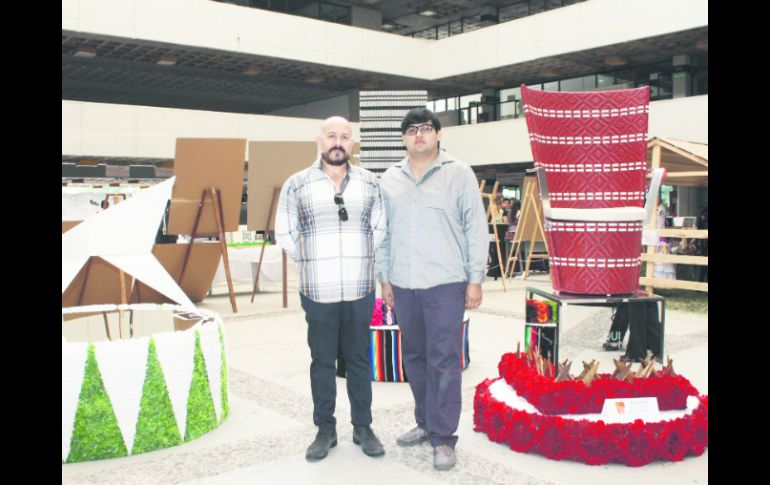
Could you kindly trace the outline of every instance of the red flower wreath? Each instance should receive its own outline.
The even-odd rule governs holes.
[[[688,455],[700,456],[708,445],[708,396],[698,397],[699,404],[692,414],[674,420],[649,423],[637,420],[629,424],[606,424],[602,421],[573,420],[555,416],[529,413],[509,407],[492,396],[489,387],[500,379],[486,380],[477,386],[474,401],[474,430],[486,433],[492,441],[509,445],[514,451],[540,454],[554,460],[568,459],[592,465],[610,463],[621,463],[631,466],[641,466],[656,460],[680,461]]]

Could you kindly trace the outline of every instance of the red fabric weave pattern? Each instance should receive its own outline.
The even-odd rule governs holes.
[[[590,92],[547,92],[530,89],[522,84],[522,94],[535,166],[545,166],[552,207],[585,208],[640,207],[644,205],[644,186],[650,86],[625,90]]]

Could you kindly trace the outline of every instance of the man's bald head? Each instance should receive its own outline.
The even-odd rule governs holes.
[[[321,126],[321,132],[317,138],[317,144],[323,161],[334,166],[339,166],[348,162],[354,145],[350,123],[345,118],[338,116],[333,116],[324,120]]]
[[[352,131],[348,120],[340,116],[332,116],[323,121],[321,127],[321,135],[331,129],[346,129],[349,133]]]

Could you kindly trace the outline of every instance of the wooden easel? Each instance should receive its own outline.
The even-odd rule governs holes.
[[[258,265],[251,297],[251,303],[253,303],[257,291],[266,244],[268,239],[268,234],[272,232],[269,228],[273,226],[273,221],[277,206],[281,190],[281,187],[274,187],[273,194],[269,210],[265,232],[265,236],[261,250]],[[288,308],[287,287],[286,279],[287,275],[287,261],[285,252],[282,250],[283,280],[283,308]]]
[[[196,237],[201,215],[206,197],[210,197],[212,202],[212,207],[215,219],[220,249],[223,259],[223,263],[227,280],[230,300],[233,311],[233,313],[237,313],[237,305],[235,299],[234,290],[231,276],[224,229],[224,216],[222,210],[221,192],[215,187],[208,187],[202,192],[190,238],[190,242],[187,248],[178,280],[180,287],[186,271],[194,240]]]
[[[526,266],[522,274],[523,279],[527,279],[532,259],[544,259],[548,258],[548,248],[543,225],[542,208],[539,198],[539,193],[535,177],[525,177],[524,188],[520,216],[516,232],[508,256],[504,273],[512,275],[522,242],[526,240],[530,243]],[[534,248],[535,242],[542,240],[546,246],[546,255],[534,255]],[[531,226],[529,233],[529,237],[525,238],[525,231]]]
[[[120,290],[120,297],[122,306],[128,304],[128,293],[125,281],[125,273],[121,268],[116,268],[118,271]],[[77,302],[77,306],[82,306],[82,302],[88,280],[93,258],[92,256],[86,264],[84,276]],[[110,205],[109,198],[112,197],[114,205],[127,200],[127,194],[123,193],[117,193],[113,194],[107,194],[101,204],[102,209],[107,209]],[[122,330],[124,318],[124,310],[119,310],[119,320],[118,324],[119,338],[123,338]],[[111,341],[112,339],[109,327],[107,312],[102,312],[107,338]],[[133,311],[130,309],[130,336],[133,337]],[[132,278],[131,286],[133,286],[134,277]]]
[[[497,229],[497,224],[495,220],[495,214],[492,213],[492,209],[494,205],[494,198],[499,186],[499,182],[495,181],[491,194],[485,194],[483,191],[487,179],[483,179],[480,185],[481,196],[488,199],[489,203],[486,214],[487,223],[492,225],[494,237],[494,242],[498,258],[498,263],[500,266],[503,290],[507,292],[506,277],[503,266],[499,235]]]
[[[76,306],[80,307],[83,303],[83,299],[87,285],[94,256],[91,256],[85,266],[83,281],[81,285],[77,300]],[[128,304],[128,291],[126,286],[125,277],[126,273],[118,268],[114,268],[118,271],[120,290],[120,304],[124,305]],[[109,327],[109,322],[106,310],[102,312],[106,334],[108,340],[112,341],[111,333]],[[125,310],[118,310],[119,318],[118,328],[119,330],[119,338],[123,340],[123,335],[122,330]],[[130,337],[133,337],[133,310],[129,310],[130,316]],[[134,279],[133,277],[130,286],[133,286]]]

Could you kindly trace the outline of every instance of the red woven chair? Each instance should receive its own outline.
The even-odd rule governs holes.
[[[638,288],[642,248],[641,239],[643,223],[647,214],[644,208],[644,186],[646,170],[649,87],[628,90],[589,92],[547,92],[530,89],[522,85],[522,95],[532,150],[542,198],[554,290],[582,294],[625,294],[634,292]]]

